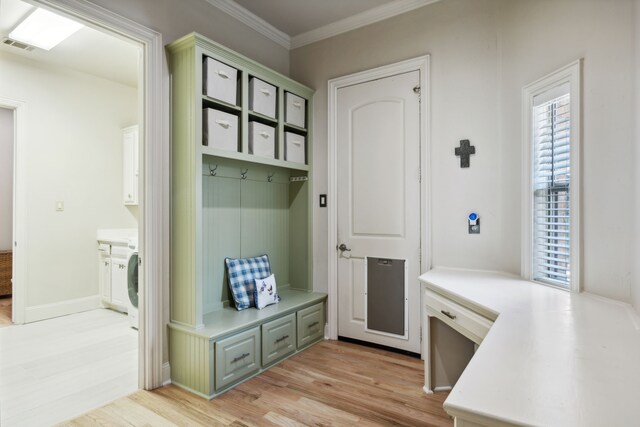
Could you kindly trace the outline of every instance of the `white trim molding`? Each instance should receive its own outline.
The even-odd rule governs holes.
[[[441,0],[396,0],[348,17],[312,30],[293,36],[288,35],[252,12],[232,0],[204,0],[208,3],[248,26],[269,39],[289,50],[297,48],[381,21],[411,11]]]
[[[570,195],[570,220],[571,228],[570,243],[571,247],[570,262],[571,281],[569,290],[573,292],[580,292],[582,288],[581,283],[581,262],[582,256],[580,212],[582,208],[581,199],[581,152],[582,138],[581,134],[582,104],[581,96],[582,86],[581,78],[582,74],[582,59],[579,59],[556,71],[522,88],[522,174],[522,239],[521,276],[527,280],[533,280],[532,256],[533,250],[533,194],[532,189],[533,145],[533,115],[534,97],[558,86],[569,84],[571,117],[570,132],[571,137],[570,144],[571,156],[570,164],[571,172]]]
[[[208,3],[224,12],[280,45],[287,49],[291,49],[291,40],[290,36],[275,27],[269,23],[232,0],[204,0]]]
[[[26,0],[31,3],[60,13],[94,28],[102,30],[139,44],[142,48],[140,96],[143,106],[140,122],[141,159],[141,193],[139,217],[139,252],[142,263],[139,270],[140,298],[139,334],[140,338],[139,357],[139,387],[149,389],[160,387],[163,382],[163,332],[165,328],[163,316],[163,292],[168,288],[169,266],[169,141],[167,121],[163,119],[165,104],[162,78],[164,49],[161,34],[146,27],[85,0]]]
[[[26,198],[19,196],[27,194],[28,161],[25,152],[25,144],[27,140],[27,104],[22,101],[0,98],[0,107],[12,110],[14,115],[13,146],[14,157],[13,162],[13,193],[12,244],[13,256],[12,279],[12,323],[17,324],[25,323],[26,290],[22,284],[27,282],[28,272],[25,253],[23,249],[25,245],[18,245],[17,242],[27,242],[26,235],[28,231],[25,227],[18,227],[17,217],[26,222],[28,212]]]
[[[304,33],[291,37],[291,49],[297,48],[369,25],[422,7],[436,2],[440,0],[396,0],[357,14],[326,25]]]
[[[338,89],[411,71],[420,71],[420,94],[421,98],[420,125],[421,211],[421,271],[428,271],[430,267],[430,207],[429,192],[430,128],[430,89],[429,85],[430,55],[415,58],[346,76],[333,79],[328,81],[328,172],[329,207],[328,216],[328,282],[327,321],[326,336],[330,339],[338,339],[338,287],[337,224],[338,211],[337,202],[337,101]]]

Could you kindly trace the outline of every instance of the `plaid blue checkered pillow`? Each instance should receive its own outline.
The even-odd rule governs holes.
[[[227,258],[225,260],[227,269],[229,284],[236,308],[239,311],[250,307],[255,306],[254,294],[255,290],[255,279],[260,279],[265,278],[271,275],[270,264],[267,254],[259,257],[235,259]]]

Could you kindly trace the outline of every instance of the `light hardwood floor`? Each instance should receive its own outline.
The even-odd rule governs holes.
[[[8,326],[12,324],[12,297],[4,297],[0,299],[0,328],[3,327]]]
[[[138,351],[138,333],[130,328],[127,316],[110,310],[101,309],[23,325],[14,325],[0,329],[0,425],[4,427],[25,426],[50,426],[77,416],[137,391]]]
[[[337,426],[367,425],[452,426],[452,422],[441,407],[448,393],[438,393],[428,396],[423,393],[423,363],[418,359],[389,352],[337,341],[324,341],[274,367],[211,401],[193,395],[175,386],[168,386],[150,392],[140,391],[64,424],[66,426],[104,426],[108,425],[145,426],[210,426],[219,425],[242,426],[296,426],[300,425]]]

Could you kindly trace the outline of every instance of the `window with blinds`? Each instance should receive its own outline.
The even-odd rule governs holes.
[[[571,160],[571,119],[569,86],[557,87],[534,98],[533,115],[533,166],[532,171],[533,197],[532,258],[533,256],[532,275],[534,280],[570,289],[571,281],[570,267],[571,251],[571,212],[570,208]]]

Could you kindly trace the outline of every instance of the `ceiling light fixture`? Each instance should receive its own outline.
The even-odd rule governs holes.
[[[83,27],[83,25],[67,18],[41,8],[38,8],[19,24],[9,35],[10,38],[48,51]]]

